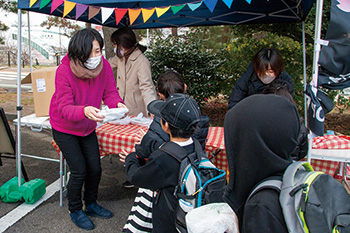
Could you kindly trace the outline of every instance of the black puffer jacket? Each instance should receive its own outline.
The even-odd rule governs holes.
[[[254,94],[261,94],[265,88],[268,84],[263,84],[265,83],[261,82],[254,70],[253,63],[251,63],[248,67],[246,72],[237,80],[233,89],[229,100],[228,107],[230,109],[238,103],[238,102],[247,97]],[[292,78],[285,72],[283,71],[277,78],[281,80],[285,81],[289,84],[292,97],[294,96],[294,87]]]
[[[160,121],[162,120],[158,117],[156,115],[148,130],[141,141],[141,143],[135,146],[137,156],[140,158],[147,158],[165,142],[170,141],[169,135],[162,130]],[[205,148],[205,143],[209,128],[209,117],[202,115],[200,121],[198,125],[200,129],[194,133],[193,137],[199,141],[202,146],[203,151]]]

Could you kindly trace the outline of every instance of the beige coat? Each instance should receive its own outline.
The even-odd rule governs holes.
[[[109,59],[116,81],[117,88],[120,96],[124,101],[126,105],[129,109],[129,116],[135,116],[141,112],[142,112],[144,116],[148,116],[147,105],[153,100],[157,99],[157,96],[154,84],[152,80],[150,65],[149,61],[139,49],[136,49],[129,57],[126,63],[124,57],[120,59],[116,56]]]

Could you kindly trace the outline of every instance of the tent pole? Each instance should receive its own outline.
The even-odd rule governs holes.
[[[305,31],[305,21],[302,21],[302,31],[303,55],[303,72],[304,88],[304,92],[306,89],[306,85],[307,81],[306,74],[306,50]],[[307,106],[306,95],[304,95],[304,115],[305,127],[307,127]]]
[[[30,20],[29,11],[27,11],[27,15],[28,27],[28,33],[29,49],[30,65],[30,72],[32,72],[32,54],[31,39],[30,23]]]
[[[315,30],[314,48],[313,63],[313,72],[311,84],[313,87],[317,87],[318,80],[318,66],[319,56],[321,48],[320,42],[322,21],[323,1],[324,0],[317,0],[316,11]]]
[[[18,46],[17,53],[17,109],[16,107],[17,113],[17,117],[16,138],[16,152],[17,164],[17,168],[18,186],[21,186],[21,173],[22,175],[21,166],[21,107],[21,55],[21,39],[22,41],[21,33],[22,27],[21,29],[22,19],[21,11],[22,10],[18,9],[18,22],[17,43],[17,48]]]

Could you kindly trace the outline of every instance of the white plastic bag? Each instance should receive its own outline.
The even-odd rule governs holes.
[[[188,233],[239,233],[238,222],[237,216],[227,203],[210,203],[212,204],[207,204],[189,211],[186,216],[186,222]]]
[[[101,115],[106,117],[103,119],[103,123],[106,123],[112,121],[121,119],[128,111],[128,109],[126,108],[113,108],[109,109],[106,105],[99,113]]]
[[[128,116],[124,118],[123,119],[111,121],[109,122],[110,124],[119,125],[126,125],[130,123],[131,122],[131,118]]]
[[[131,118],[131,122],[130,123],[134,125],[149,127],[149,126],[152,122],[152,119],[144,117],[143,118],[143,114],[142,112],[140,113],[136,116],[137,117]]]

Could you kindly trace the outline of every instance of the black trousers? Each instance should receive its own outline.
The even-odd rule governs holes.
[[[82,189],[84,185],[84,200],[87,205],[97,201],[98,189],[101,177],[101,164],[98,143],[95,131],[87,136],[77,136],[60,132],[54,129],[52,129],[54,139],[61,150],[68,164],[71,173],[67,187],[67,194],[69,211],[72,213],[82,209]]]

